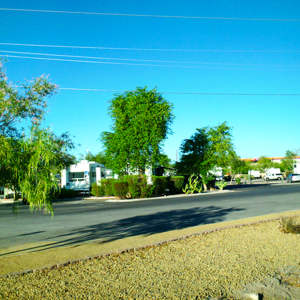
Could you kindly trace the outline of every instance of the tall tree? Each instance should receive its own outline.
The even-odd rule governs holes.
[[[266,156],[260,156],[256,164],[256,169],[262,172],[265,172],[267,168],[268,169],[274,167],[274,163]]]
[[[161,156],[163,143],[167,136],[171,131],[170,127],[173,121],[174,117],[172,110],[173,105],[163,98],[161,94],[156,91],[156,89],[150,90],[146,88],[141,88],[118,95],[110,101],[109,113],[113,121],[112,128],[112,132],[103,132],[100,137],[104,145],[106,154],[108,158],[111,168],[117,173],[121,173],[127,169],[137,170],[141,173],[144,168],[161,163],[163,156]]]
[[[65,166],[73,162],[73,157],[67,152],[74,147],[68,133],[66,133],[60,136],[56,136],[51,130],[42,128],[41,123],[44,118],[47,106],[47,102],[46,98],[54,94],[57,86],[50,83],[46,76],[34,79],[30,84],[24,84],[22,89],[18,90],[8,83],[4,72],[0,64],[0,185],[4,185],[11,188],[15,191],[15,196],[19,192],[23,193],[30,204],[30,208],[44,208],[48,211],[52,212],[52,208],[51,204],[52,200],[53,192],[58,185],[58,181],[55,177]],[[29,134],[25,134],[24,128],[20,129],[16,124],[28,119],[32,122],[29,130]]]
[[[197,130],[190,138],[183,141],[180,147],[181,159],[176,165],[180,174],[187,175],[196,174],[200,174],[205,177],[207,173],[216,167],[220,167],[224,168],[228,166],[229,162],[230,156],[234,154],[234,145],[233,147],[231,128],[227,125],[227,121],[213,128],[205,127]]]
[[[287,150],[285,156],[285,157],[281,162],[281,166],[284,171],[293,171],[293,166],[295,162],[295,159],[297,155],[297,153],[289,150]]]

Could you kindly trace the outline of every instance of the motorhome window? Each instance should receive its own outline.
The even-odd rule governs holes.
[[[84,172],[69,172],[69,179],[82,178],[84,178]]]
[[[92,177],[96,177],[96,172],[92,172]]]
[[[78,181],[85,181],[85,179],[78,179]]]

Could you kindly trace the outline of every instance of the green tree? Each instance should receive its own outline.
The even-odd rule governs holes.
[[[234,155],[234,145],[233,147],[231,128],[227,125],[227,121],[223,123],[213,128],[205,127],[197,130],[190,138],[183,141],[180,147],[180,152],[181,156],[180,160],[176,165],[180,174],[184,175],[199,174],[204,176],[215,167],[219,167],[223,168],[228,167],[230,156]]]
[[[82,154],[80,155],[80,159],[85,159],[90,161],[94,161],[98,163],[102,164],[106,166],[106,168],[110,168],[109,167],[108,159],[104,151],[102,151],[95,154],[91,153],[93,152],[88,152],[86,155]]]
[[[295,159],[297,155],[298,154],[292,151],[288,150],[287,149],[284,160],[283,158],[281,162],[281,169],[286,172],[289,171],[289,172],[293,171],[293,166],[295,162]]]
[[[126,173],[126,169],[138,170],[141,175],[144,168],[162,163],[163,157],[161,156],[163,143],[167,136],[171,131],[170,127],[174,118],[172,111],[172,105],[162,97],[163,96],[154,89],[149,91],[145,88],[137,88],[136,90],[117,95],[110,102],[109,113],[113,121],[112,132],[103,132],[100,137],[103,143],[110,167],[117,173]]]
[[[264,156],[260,156],[256,164],[256,169],[262,172],[264,172],[267,170],[265,169],[269,169],[275,166],[274,165],[274,164],[268,157]]]
[[[67,165],[73,162],[74,158],[67,152],[74,147],[68,133],[57,136],[49,129],[45,129],[41,128],[41,123],[44,118],[47,106],[47,96],[51,96],[55,93],[56,85],[50,83],[46,76],[34,79],[31,83],[23,85],[21,90],[14,89],[7,81],[2,65],[0,65],[0,184],[12,188],[15,192],[15,199],[17,192],[22,192],[26,197],[32,209],[37,208],[44,208],[48,211],[52,211],[52,202],[53,194],[58,185],[58,181],[55,176]],[[25,134],[25,128],[18,129],[17,123],[30,119],[31,125],[29,129],[29,133]]]
[[[176,163],[175,167],[178,169],[178,173],[182,175],[189,175],[195,174],[199,175],[202,174],[204,175],[208,173],[208,171],[212,169],[213,165],[212,161],[210,161],[208,156],[210,145],[210,143],[208,131],[208,127],[204,127],[206,128],[196,129],[196,133],[193,134],[189,139],[185,139],[181,144],[180,149],[180,160]]]

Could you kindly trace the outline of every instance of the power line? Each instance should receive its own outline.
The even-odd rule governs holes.
[[[0,10],[5,11],[11,11],[34,12],[51,13],[70,14],[74,14],[93,15],[112,16],[135,17],[161,18],[165,18],[186,19],[191,19],[214,20],[225,20],[248,21],[266,21],[287,22],[299,22],[300,20],[298,19],[280,19],[258,18],[241,18],[219,17],[205,17],[181,16],[159,15],[151,15],[135,14],[131,14],[109,13],[87,12],[64,11],[43,10],[23,9],[1,8],[0,9]]]
[[[245,50],[239,50],[211,49],[159,49],[143,48],[139,48],[105,47],[82,46],[51,45],[28,44],[13,43],[0,43],[0,45],[17,46],[39,47],[60,48],[84,49],[107,50],[115,50],[138,51],[154,51],[177,52],[221,52],[250,53],[299,53],[300,51],[300,50]]]
[[[73,62],[82,63],[102,64],[119,65],[141,66],[146,67],[160,67],[179,68],[200,69],[213,69],[234,70],[254,70],[275,71],[298,71],[300,70],[294,69],[274,69],[252,68],[231,68],[221,67],[199,66],[194,66],[172,65],[168,65],[148,64],[144,64],[117,62],[98,61],[82,60],[63,59],[59,58],[38,57],[20,56],[12,55],[8,54],[10,55],[5,55],[5,57],[19,58],[24,59],[44,60],[53,61]]]
[[[158,93],[166,94],[170,94],[189,95],[205,95],[224,96],[300,96],[300,94],[290,94],[270,93],[218,93],[198,92],[178,92],[163,91]],[[60,90],[84,91],[103,92],[109,92],[120,93],[129,92],[125,90],[113,90],[95,89],[91,89],[71,88],[63,88],[59,87]]]
[[[254,64],[250,64],[228,63],[218,63],[204,62],[176,61],[153,60],[138,59],[120,58],[118,58],[98,57],[92,56],[85,56],[69,55],[51,54],[31,52],[9,51],[4,50],[0,50],[0,52],[5,53],[21,54],[34,55],[48,56],[61,57],[81,58],[90,59],[95,59],[125,61],[132,61],[145,62],[166,63],[187,64],[195,64],[216,65],[227,65],[232,66],[230,65],[239,66],[254,66],[273,67],[300,67],[300,65],[282,65]]]

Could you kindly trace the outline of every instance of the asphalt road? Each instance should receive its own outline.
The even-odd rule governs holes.
[[[236,186],[228,187],[226,193],[215,193],[195,195],[184,197],[169,197],[133,202],[119,202],[115,203],[92,200],[66,201],[54,203],[54,217],[43,215],[43,211],[30,212],[27,206],[21,204],[17,215],[13,214],[11,204],[0,204],[0,249],[5,249],[31,243],[52,243],[52,246],[66,246],[74,244],[99,240],[104,241],[111,241],[127,237],[139,235],[148,235],[206,224],[240,219],[274,213],[300,209],[300,183],[275,184]]]

